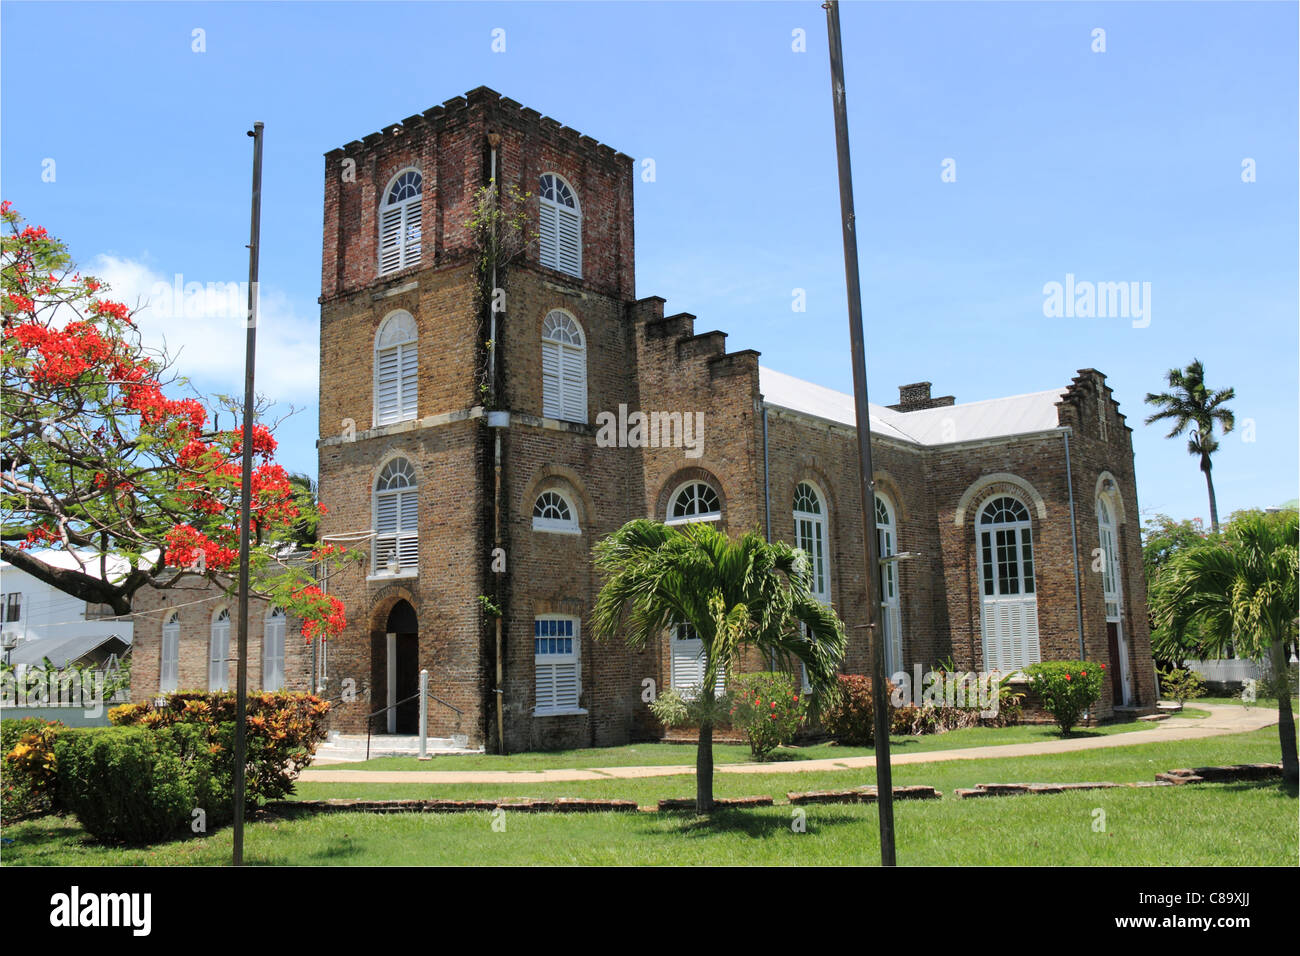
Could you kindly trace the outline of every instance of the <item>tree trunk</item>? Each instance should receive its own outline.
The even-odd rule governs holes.
[[[1285,782],[1296,784],[1300,775],[1297,759],[1297,741],[1295,723],[1290,701],[1291,693],[1288,663],[1286,657],[1284,640],[1279,638],[1271,644],[1270,653],[1273,688],[1278,696],[1279,724],[1278,724],[1281,749],[1283,778]]]
[[[697,787],[696,800],[696,814],[708,814],[713,808],[713,769],[712,738],[713,728],[711,723],[702,723],[699,728],[697,751],[696,776]]]
[[[1219,531],[1219,524],[1216,499],[1211,474],[1211,465],[1210,461],[1208,457],[1203,458],[1202,469],[1204,472],[1207,484],[1210,509],[1211,525],[1213,533],[1217,534]]]

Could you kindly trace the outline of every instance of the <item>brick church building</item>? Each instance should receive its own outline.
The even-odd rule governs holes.
[[[589,554],[598,539],[635,517],[716,523],[731,534],[752,528],[810,551],[818,596],[833,604],[851,634],[845,672],[868,672],[863,552],[852,397],[760,365],[757,351],[728,351],[726,335],[635,291],[632,159],[484,87],[326,153],[321,305],[319,485],[329,509],[321,534],[367,550],[368,564],[333,576],[326,586],[346,603],[349,626],[328,648],[325,695],[356,687],[357,700],[335,705],[333,729],[364,733],[367,715],[414,693],[421,668],[430,671],[430,735],[466,734],[474,745],[517,750],[611,745],[660,736],[642,689],[698,684],[700,646],[683,626],[640,653],[590,636],[588,623],[599,585]],[[880,590],[890,673],[951,658],[960,669],[1013,671],[1038,660],[1085,658],[1106,663],[1109,675],[1096,717],[1155,709],[1155,683],[1149,640],[1131,435],[1101,371],[1083,369],[1055,390],[959,404],[920,383],[901,387],[898,404],[872,407],[875,504],[882,554],[912,553],[891,567]],[[470,225],[478,191],[493,179],[531,195],[525,206],[533,244],[503,274],[504,310],[493,313],[478,292],[480,254]],[[375,731],[415,732],[413,704],[374,718]],[[137,668],[149,641],[138,627]]]

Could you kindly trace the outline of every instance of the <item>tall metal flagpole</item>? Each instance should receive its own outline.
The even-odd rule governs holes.
[[[873,471],[870,440],[870,424],[856,234],[838,0],[829,0],[823,4],[827,14],[838,165],[854,388],[861,499],[865,546],[867,597],[867,627],[872,655],[872,671],[876,775],[882,865],[895,866],[889,704],[886,689],[883,637],[879,624],[879,554],[875,520]]]
[[[234,755],[234,782],[233,865],[242,866],[246,778],[247,639],[248,617],[251,487],[253,447],[255,346],[258,309],[258,288],[263,122],[255,122],[254,129],[246,134],[254,139],[254,145],[249,256],[249,287],[246,326],[246,355],[242,450],[239,595],[238,607],[237,696]]]

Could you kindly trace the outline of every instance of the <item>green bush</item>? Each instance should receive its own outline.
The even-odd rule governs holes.
[[[69,729],[56,739],[58,809],[73,813],[88,832],[104,842],[143,843],[156,841],[177,834],[195,818],[194,810],[203,810],[208,823],[222,822],[228,814],[229,798],[214,776],[211,748],[200,728],[182,725],[168,728],[120,727]]]
[[[1188,700],[1204,696],[1206,691],[1203,676],[1198,672],[1187,669],[1171,667],[1159,673],[1159,682],[1162,696],[1176,702],[1181,706]]]
[[[761,761],[772,750],[791,741],[804,721],[807,710],[807,702],[799,692],[791,675],[781,672],[755,672],[735,675],[732,686],[732,704],[729,713],[733,725],[744,731],[750,745],[752,757]]]
[[[847,745],[870,746],[874,744],[874,708],[871,679],[865,676],[840,674],[837,679],[839,692],[823,714],[822,726],[841,743]],[[893,685],[887,682],[886,687],[887,694],[893,694]]]
[[[1031,665],[1024,670],[1031,682],[1031,689],[1040,699],[1064,735],[1068,735],[1087,710],[1101,698],[1105,666],[1091,662],[1079,661],[1051,661]]]
[[[246,704],[246,797],[251,805],[292,794],[297,774],[305,767],[326,735],[324,720],[330,704],[312,695],[281,691],[248,694]],[[233,790],[233,756],[237,700],[234,692],[179,692],[164,696],[161,708],[149,701],[125,705],[109,710],[109,719],[114,725],[159,728],[185,725],[199,728],[213,755],[214,773],[228,794]]]
[[[0,788],[0,819],[6,823],[51,812],[54,806],[56,756],[53,749],[55,737],[66,728],[61,723],[34,717],[0,720],[0,754],[3,758],[3,784]]]

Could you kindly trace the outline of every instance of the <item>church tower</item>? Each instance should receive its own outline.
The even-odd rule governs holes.
[[[637,402],[636,341],[628,319],[634,300],[632,159],[483,87],[326,153],[322,272],[319,471],[321,498],[330,506],[321,534],[366,554],[365,565],[334,574],[327,588],[347,605],[348,629],[328,647],[327,696],[356,695],[335,705],[333,729],[364,733],[368,714],[397,705],[373,718],[373,732],[416,733],[418,672],[429,671],[430,736],[465,735],[473,745],[517,749],[626,741],[646,715],[627,700],[640,674],[619,642],[594,645],[584,626],[594,595],[589,548],[628,517],[626,502],[645,499],[635,456],[600,453],[594,438],[596,411]],[[523,252],[495,270],[472,224],[484,189],[495,178],[505,210],[523,213]],[[528,198],[511,207],[513,192]]]

